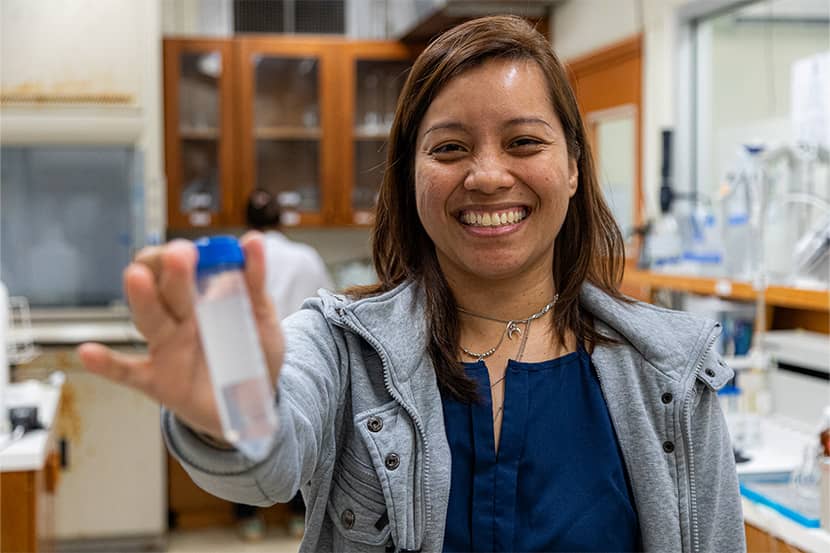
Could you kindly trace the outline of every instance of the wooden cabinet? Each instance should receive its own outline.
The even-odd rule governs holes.
[[[747,553],[803,553],[802,550],[754,526],[749,524],[745,524],[747,547]]]
[[[333,220],[338,183],[337,164],[337,144],[339,125],[337,114],[337,47],[334,41],[292,39],[242,38],[236,41],[239,76],[239,199],[243,202],[253,188],[266,189],[277,195],[283,208],[284,223],[291,225],[319,225]]]
[[[349,186],[343,187],[337,215],[339,221],[344,224],[366,224],[371,222],[378,191],[385,167],[387,138],[394,118],[397,101],[411,65],[411,52],[399,43],[352,42],[343,50],[344,60],[340,65],[341,71],[340,81],[344,92],[343,127],[345,140],[343,144],[342,166],[343,174],[350,179]]]
[[[830,293],[826,290],[813,290],[774,285],[769,285],[765,291],[765,300],[767,308],[766,325],[768,329],[780,329],[799,328],[830,335]],[[624,276],[622,289],[624,293],[641,300],[650,301],[653,292],[662,289],[706,295],[741,301],[755,301],[757,293],[750,283],[726,279],[655,273],[627,267]]]
[[[37,469],[4,471],[0,472],[0,504],[2,511],[0,518],[0,553],[35,553],[55,550],[55,494],[59,485],[61,465],[54,433],[50,432],[46,447],[46,454],[43,466]]]
[[[234,78],[233,43],[229,40],[164,40],[164,91],[165,167],[167,179],[167,197],[168,227],[176,229],[213,225],[224,226],[238,223],[240,206],[235,192],[236,172],[234,133]]]
[[[202,226],[218,227],[243,226],[245,201],[253,188],[263,188],[276,194],[283,208],[283,224],[307,226],[368,224],[382,173],[385,142],[397,99],[412,57],[407,47],[395,42],[358,42],[335,38],[318,38],[253,36],[224,40],[165,39],[165,129],[168,188],[168,228],[180,231]]]

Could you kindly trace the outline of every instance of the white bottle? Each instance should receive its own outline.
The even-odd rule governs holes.
[[[197,292],[196,313],[201,340],[211,378],[214,393],[225,439],[251,460],[260,461],[270,452],[278,425],[274,390],[260,344],[244,277],[244,255],[236,239],[230,236],[218,236],[195,241],[199,254],[197,270]]]

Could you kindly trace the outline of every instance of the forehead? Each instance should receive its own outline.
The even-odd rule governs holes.
[[[430,104],[425,114],[424,121],[438,117],[472,117],[479,118],[489,115],[528,114],[551,116],[555,115],[547,79],[539,64],[531,59],[490,59],[455,76],[443,86]]]

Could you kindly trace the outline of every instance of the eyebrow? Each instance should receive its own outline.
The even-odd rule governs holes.
[[[438,130],[447,129],[456,130],[467,131],[466,126],[460,123],[456,122],[447,122],[434,125],[424,132],[423,136],[425,136],[431,132]]]
[[[510,126],[524,124],[541,124],[548,127],[553,131],[553,127],[546,121],[539,117],[524,117],[520,118],[515,118],[508,121],[506,126]]]
[[[524,124],[541,124],[547,127],[552,131],[554,130],[552,126],[542,118],[536,117],[522,117],[509,120],[504,126],[512,126]],[[447,122],[434,125],[424,132],[423,137],[433,131],[445,129],[458,130],[468,132],[468,130],[466,126],[458,122]]]

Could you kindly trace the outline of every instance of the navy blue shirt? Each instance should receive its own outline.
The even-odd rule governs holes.
[[[489,375],[484,361],[464,364],[468,375],[479,383],[482,402],[470,404],[445,396],[443,402],[446,430],[452,456],[451,485],[443,552],[474,552],[516,551],[529,552],[636,551],[639,546],[639,524],[621,453],[600,386],[588,353],[580,350],[540,364],[508,361],[499,451],[495,454]]]

